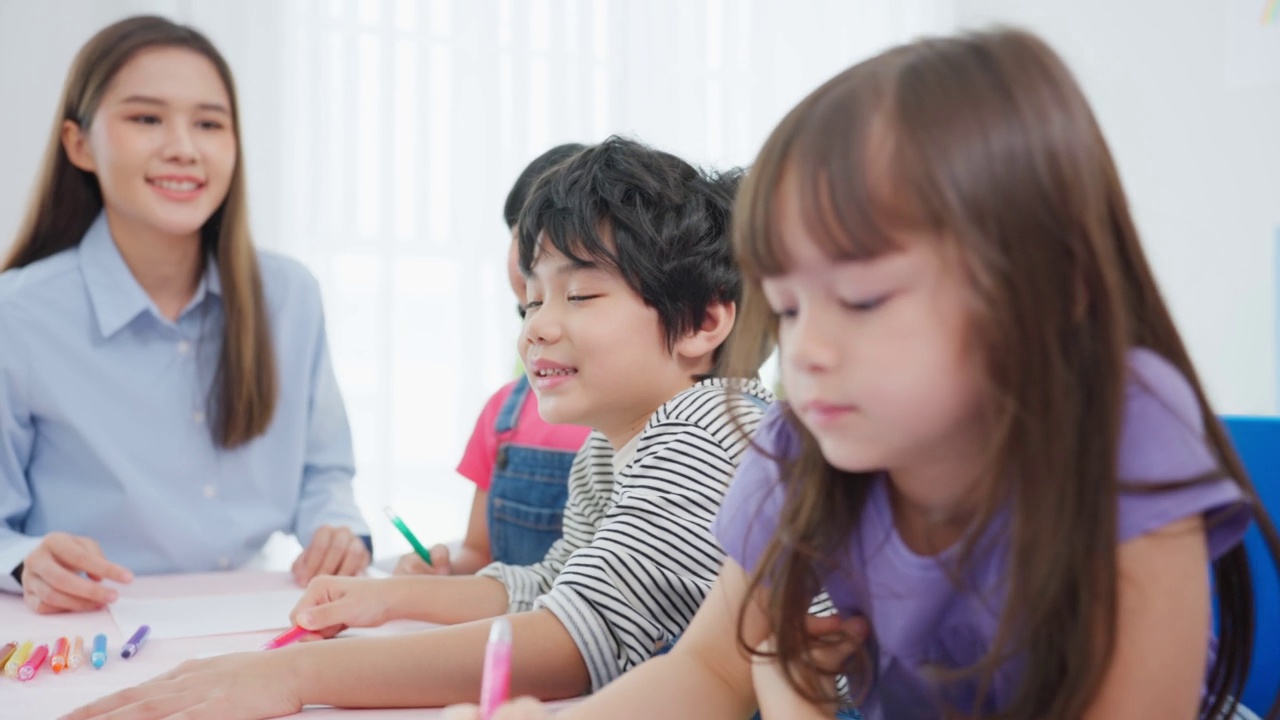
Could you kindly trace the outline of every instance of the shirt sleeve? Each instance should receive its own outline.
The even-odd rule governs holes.
[[[0,591],[21,593],[21,588],[11,573],[39,543],[40,539],[25,535],[19,531],[31,507],[32,499],[26,471],[34,444],[35,432],[27,397],[27,367],[20,351],[22,344],[15,336],[11,325],[0,309],[0,347],[7,348],[0,356]]]
[[[515,386],[514,382],[506,385],[491,396],[480,413],[456,470],[461,475],[472,481],[479,489],[487,492],[491,484],[493,470],[497,454],[498,439],[495,427],[498,415]]]
[[[1240,542],[1251,521],[1249,502],[1235,479],[1228,477],[1207,441],[1200,405],[1189,383],[1173,365],[1149,350],[1134,350],[1130,356],[1130,380],[1127,385],[1117,473],[1120,480],[1118,541],[1122,543],[1193,515],[1204,515],[1211,559],[1216,559]]]
[[[349,528],[358,535],[369,536],[369,529],[357,507],[353,492],[352,479],[355,471],[351,434],[345,409],[330,357],[318,283],[307,273],[308,289],[314,308],[315,338],[314,361],[311,368],[311,387],[303,478],[294,529],[300,543],[306,548],[317,528],[326,525]]]
[[[535,607],[547,608],[561,621],[580,649],[595,691],[644,661],[683,632],[710,589],[723,562],[723,553],[709,529],[726,490],[737,460],[701,426],[684,423],[651,426],[641,439],[635,459],[620,475],[612,504],[590,544],[571,555],[550,591],[537,600]]]
[[[508,614],[533,610],[536,599],[550,590],[555,580],[571,556],[591,542],[608,498],[596,488],[591,476],[594,468],[611,467],[609,454],[599,452],[601,442],[607,445],[607,440],[594,433],[574,459],[568,481],[568,495],[563,514],[562,535],[552,544],[543,560],[528,566],[493,563],[477,572],[477,576],[495,578],[506,587],[508,594]]]
[[[728,555],[749,574],[753,573],[777,527],[784,500],[784,495],[777,458],[786,457],[792,451],[793,433],[782,413],[781,403],[775,403],[766,413],[744,456],[712,527],[713,533]]]

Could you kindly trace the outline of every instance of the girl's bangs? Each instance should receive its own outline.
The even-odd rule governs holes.
[[[902,248],[904,231],[932,228],[934,215],[920,203],[921,195],[910,190],[919,174],[912,172],[910,153],[900,153],[892,98],[882,80],[855,67],[824,85],[787,116],[767,142],[743,188],[735,240],[744,276],[753,279],[784,274],[792,268],[784,216],[797,212],[807,237],[833,262],[869,260]],[[786,207],[787,202],[798,202],[797,208]]]

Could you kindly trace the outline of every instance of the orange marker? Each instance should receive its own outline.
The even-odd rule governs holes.
[[[50,663],[52,670],[57,674],[67,667],[67,657],[69,649],[69,640],[65,637],[61,637],[56,640]]]

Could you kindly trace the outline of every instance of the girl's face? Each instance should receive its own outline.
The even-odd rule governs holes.
[[[963,270],[944,259],[942,239],[925,236],[903,238],[902,249],[865,261],[832,261],[809,234],[800,215],[792,183],[786,183],[780,196],[780,228],[792,266],[786,274],[763,279],[762,291],[778,319],[782,377],[787,397],[798,417],[816,439],[826,460],[837,469],[853,472],[889,470],[896,486],[917,502],[940,509],[961,501],[968,484],[954,479],[972,467],[983,440],[980,404],[981,364],[968,335],[968,300]]]
[[[212,62],[199,53],[182,48],[162,47],[143,50],[125,63],[109,83],[87,133],[71,120],[64,125],[63,142],[74,165],[96,175],[114,234],[183,238],[198,237],[199,230],[226,198],[237,160],[237,145],[228,91]]]

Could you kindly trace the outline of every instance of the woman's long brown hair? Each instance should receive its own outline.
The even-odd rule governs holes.
[[[19,268],[78,245],[104,205],[96,176],[72,165],[61,141],[62,125],[70,119],[87,133],[107,87],[122,67],[142,49],[176,46],[207,57],[219,73],[230,99],[237,158],[226,199],[200,229],[203,251],[217,258],[226,326],[215,380],[208,401],[215,442],[226,448],[235,448],[264,433],[271,421],[277,398],[276,366],[257,261],[248,226],[246,195],[235,86],[228,64],[209,40],[197,31],[156,16],[138,16],[118,22],[97,33],[79,52],[67,77],[31,202],[4,269]]]
[[[1219,475],[1234,479],[1249,498],[1274,560],[1280,557],[1280,541],[1208,401],[1146,261],[1113,160],[1089,105],[1065,65],[1041,40],[1023,31],[997,30],[903,45],[846,70],[816,90],[787,115],[766,142],[739,195],[734,238],[746,280],[740,336],[752,341],[731,350],[730,367],[760,354],[758,338],[777,335],[759,300],[760,278],[785,272],[789,264],[778,222],[779,187],[796,182],[808,231],[835,261],[868,258],[893,249],[902,228],[936,233],[971,281],[970,335],[985,361],[986,409],[993,431],[978,493],[981,503],[967,538],[981,538],[1002,508],[1010,509],[1006,594],[994,645],[974,667],[947,669],[942,678],[976,683],[980,698],[974,707],[948,708],[953,716],[1016,719],[1081,717],[1098,691],[1112,655],[1117,612],[1118,447],[1130,348],[1148,347],[1172,363],[1194,388]],[[825,462],[812,436],[791,416],[803,447],[796,459],[778,460],[786,497],[777,531],[751,580],[751,596],[764,596],[791,686],[817,702],[816,669],[806,664],[804,619],[809,602],[856,530],[873,475],[841,472]],[[1247,677],[1255,626],[1252,587],[1244,548],[1238,546],[1213,563],[1219,646],[1207,679],[1206,718],[1233,707]],[[1026,667],[1013,698],[994,714],[982,712],[996,669],[1015,656]],[[979,549],[966,539],[957,553],[956,581]],[[852,672],[854,688],[870,688],[874,675],[866,664]]]

